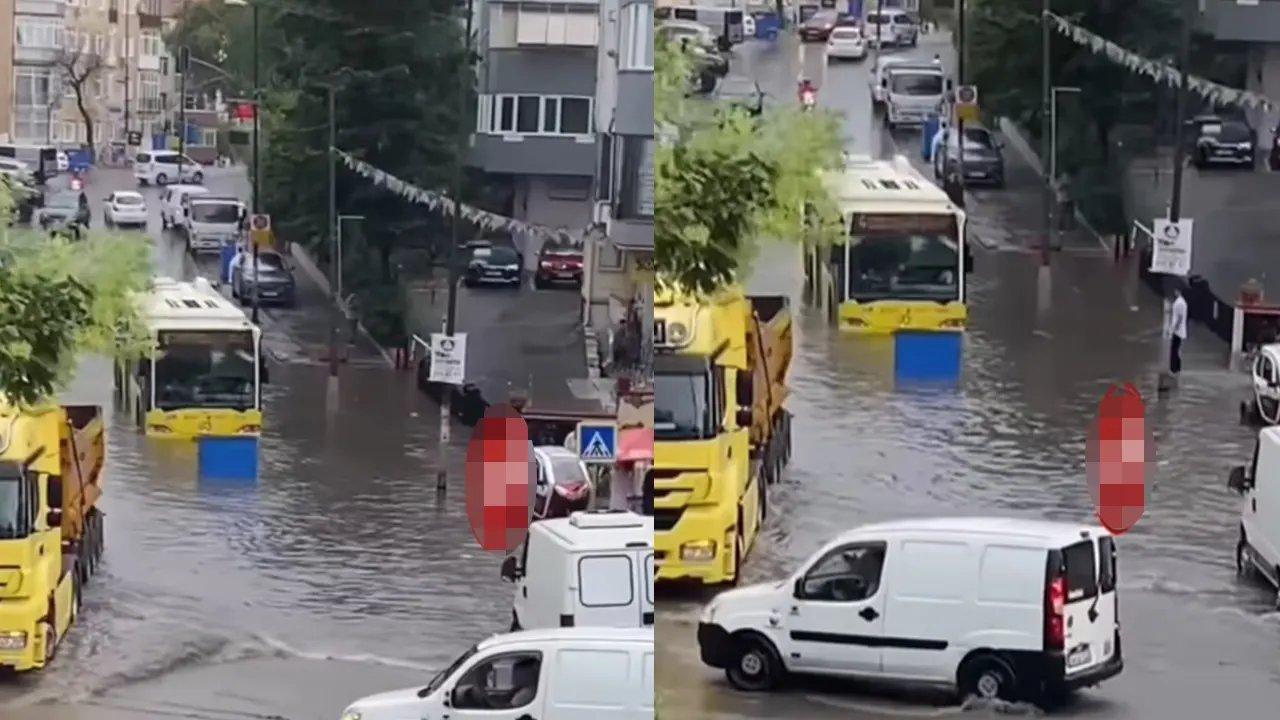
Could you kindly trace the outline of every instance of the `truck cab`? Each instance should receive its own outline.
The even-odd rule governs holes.
[[[930,63],[903,63],[891,64],[881,79],[881,94],[886,105],[885,121],[890,131],[902,125],[921,125],[932,115],[945,115],[945,97],[952,87],[941,65]]]
[[[22,672],[44,667],[53,657],[59,642],[75,619],[79,608],[81,587],[101,555],[100,515],[94,507],[98,494],[96,481],[102,465],[101,415],[97,408],[47,406],[21,410],[0,401],[0,667]]]
[[[188,251],[194,253],[210,252],[217,253],[224,244],[233,243],[238,239],[246,219],[246,207],[238,198],[197,194],[185,194],[181,200],[183,213],[179,221],[185,235]]]

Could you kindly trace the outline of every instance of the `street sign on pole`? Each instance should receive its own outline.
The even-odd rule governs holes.
[[[460,385],[465,382],[466,348],[466,333],[458,333],[450,335],[434,332],[431,336],[431,357],[429,381],[449,384]]]
[[[141,145],[142,137],[142,133],[138,131],[129,131],[127,134],[127,144],[130,146],[136,147]]]
[[[587,463],[613,464],[617,457],[617,441],[618,437],[617,426],[616,422],[600,421],[580,421],[577,428],[577,445],[581,459]]]
[[[980,121],[980,115],[978,101],[978,91],[976,86],[970,85],[964,85],[957,88],[955,94],[956,112],[959,120],[968,123],[976,123]]]
[[[250,216],[249,226],[250,232],[250,239],[253,246],[260,249],[269,248],[273,245],[272,238],[271,219],[268,214],[257,213]]]
[[[1153,221],[1153,248],[1150,272],[1180,276],[1185,276],[1190,272],[1192,253],[1193,219],[1183,218],[1176,222],[1164,218]]]

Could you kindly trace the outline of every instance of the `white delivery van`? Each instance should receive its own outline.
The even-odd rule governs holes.
[[[1237,570],[1243,575],[1252,574],[1255,570],[1277,587],[1276,605],[1280,610],[1280,427],[1267,427],[1259,432],[1251,464],[1232,468],[1228,486],[1242,496],[1239,535],[1236,551]]]
[[[880,12],[868,12],[865,23],[869,43],[874,47],[878,44],[885,46],[902,46],[915,47],[918,43],[920,29],[919,24],[915,17],[904,10],[887,8]]]
[[[885,122],[890,130],[902,125],[921,125],[932,115],[945,116],[945,97],[951,86],[950,80],[945,75],[945,71],[940,65],[932,63],[902,63],[889,66],[881,79],[881,92],[886,108]]]
[[[218,252],[224,244],[233,243],[238,239],[246,218],[246,208],[243,202],[233,196],[216,196],[205,194],[185,194],[182,199],[182,213],[180,225],[185,236],[188,251],[193,253]]]
[[[1075,688],[1094,685],[1121,672],[1123,666],[1117,610],[1115,546],[1112,536],[1101,528],[1074,524],[987,518],[913,519],[865,526],[847,532],[821,549],[785,580],[725,591],[705,606],[697,632],[702,660],[725,671],[732,685],[745,690],[768,690],[789,671],[956,688],[961,694],[1003,699],[1052,700]]]
[[[161,210],[162,228],[167,229],[171,227],[180,227],[183,215],[183,199],[189,195],[207,195],[211,192],[205,187],[200,185],[175,184],[166,187],[161,196]]]
[[[633,627],[654,625],[654,581],[653,518],[628,512],[608,511],[604,512],[574,512],[568,517],[537,521],[531,524],[520,558],[511,555],[503,562],[502,577],[516,584],[512,629],[587,626]]]
[[[654,638],[653,628],[574,627],[518,632],[494,637],[473,646],[425,685],[364,697],[345,709],[340,720],[445,720],[651,720],[655,717]]]
[[[133,169],[135,178],[140,185],[157,185],[162,186],[172,182],[190,182],[196,184],[202,183],[204,178],[202,165],[190,158],[172,151],[157,150],[159,151],[140,152],[134,157]]]

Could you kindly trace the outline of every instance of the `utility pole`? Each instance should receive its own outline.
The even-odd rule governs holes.
[[[1050,117],[1052,113],[1051,86],[1052,82],[1050,67],[1051,58],[1050,9],[1050,0],[1041,0],[1042,60],[1042,100],[1041,123],[1042,167],[1047,163],[1053,150],[1050,146],[1051,138]],[[1050,263],[1050,234],[1054,225],[1053,179],[1046,174],[1042,191],[1043,215],[1044,225],[1041,240],[1041,266],[1047,268]]]
[[[182,175],[183,159],[185,150],[186,122],[186,83],[190,60],[189,48],[185,47],[179,49],[180,81],[178,151],[179,156],[178,163],[179,168],[177,182],[182,182]]]
[[[966,5],[965,0],[958,0],[958,73],[958,86],[964,86],[966,79],[967,36],[966,31]],[[953,93],[953,108],[956,108],[955,128],[958,151],[957,168],[959,188],[959,196],[963,201],[965,190],[965,160],[964,119],[962,114],[958,112],[958,106],[954,101]],[[947,152],[946,142],[942,151]],[[944,168],[946,156],[944,154]]]
[[[1172,188],[1169,207],[1169,220],[1176,223],[1180,219],[1183,170],[1185,162],[1185,143],[1184,128],[1188,87],[1190,44],[1190,12],[1184,2],[1180,42],[1178,68],[1180,77],[1176,92],[1175,115],[1175,143]]]
[[[456,330],[457,286],[459,281],[457,253],[461,235],[462,215],[460,211],[462,192],[464,149],[466,145],[466,124],[463,122],[464,134],[460,137],[453,186],[454,213],[452,217],[450,247],[447,256],[448,267],[447,272],[448,283],[446,316],[443,331],[446,336],[452,336]],[[442,394],[438,455],[437,490],[443,490],[446,485],[446,451],[450,438],[450,424],[452,412],[452,389],[446,389]],[[475,76],[471,69],[473,8],[475,0],[468,0],[466,6],[463,70],[465,81],[459,84],[458,110],[461,118],[466,116],[466,88],[471,87]]]
[[[329,261],[329,283],[331,292],[335,291],[337,286],[337,265],[335,253],[332,249],[337,245],[336,157],[336,116],[335,85],[329,84],[328,91],[329,148],[329,212],[328,219],[331,242],[331,251]],[[337,297],[333,297],[330,307],[329,350],[329,367],[331,381],[336,381],[338,374],[338,313]]]
[[[876,58],[878,59],[882,51],[882,38],[883,14],[883,0],[877,0],[876,11],[877,16],[876,31]]]
[[[134,0],[124,0],[124,10],[123,14],[124,28],[124,45],[122,53],[124,61],[124,124],[125,154],[127,157],[131,115],[130,108],[130,61],[131,57],[130,46],[130,25],[131,5]]]
[[[254,122],[252,142],[252,210],[254,214],[260,213],[259,186],[259,135],[260,123],[259,118],[261,105],[259,75],[259,2],[252,2],[252,22],[253,40],[252,44],[253,78],[253,100]],[[259,243],[255,241],[252,248],[253,274],[252,321],[255,325],[259,324],[260,293],[259,288]]]

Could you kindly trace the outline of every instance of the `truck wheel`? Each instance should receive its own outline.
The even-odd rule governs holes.
[[[47,619],[42,623],[45,636],[45,656],[44,660],[46,667],[50,664],[56,655],[58,640],[58,636],[56,626]]]
[[[99,511],[95,510],[93,513],[95,532],[95,544],[93,556],[95,573],[105,551],[105,524],[104,515]]]
[[[767,516],[768,504],[768,493],[767,486],[763,485],[759,485],[759,517],[762,525]]]

